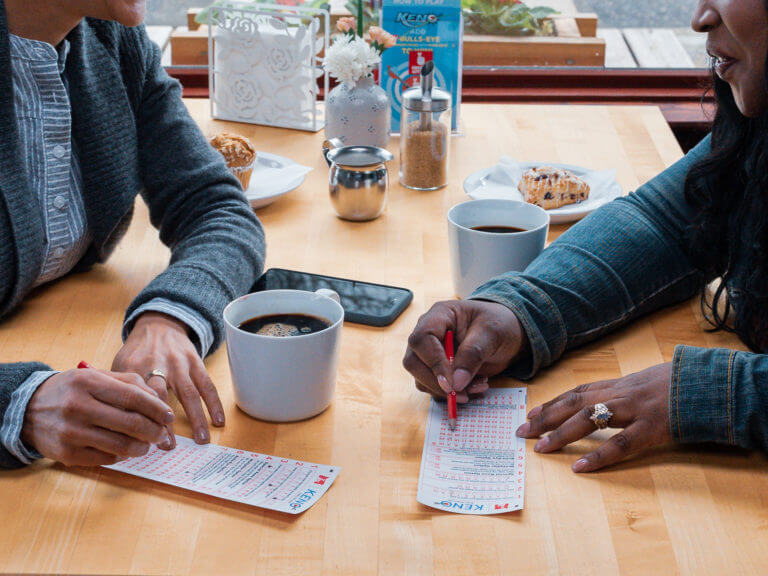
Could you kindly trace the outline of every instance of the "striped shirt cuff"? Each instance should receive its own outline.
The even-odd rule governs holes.
[[[138,307],[126,320],[123,326],[123,340],[127,339],[135,321],[142,313],[151,311],[163,313],[176,319],[187,325],[196,337],[195,345],[201,357],[206,357],[214,341],[214,334],[212,326],[200,313],[185,305],[162,298],[155,298]]]
[[[24,446],[20,438],[27,406],[32,396],[41,384],[59,372],[53,371],[38,371],[33,373],[13,393],[8,407],[5,413],[0,431],[0,442],[12,455],[25,464],[29,464],[33,461],[43,457],[39,453]]]

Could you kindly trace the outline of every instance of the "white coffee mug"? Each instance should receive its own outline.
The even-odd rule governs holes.
[[[330,405],[334,393],[344,313],[337,294],[331,290],[322,289],[315,292],[296,290],[273,290],[248,294],[230,303],[224,310],[227,350],[237,405],[245,412],[258,419],[277,422],[297,421],[317,415]],[[257,317],[277,314],[303,314],[322,318],[331,323],[329,327],[314,333],[283,337],[254,334],[238,328],[243,323]]]
[[[447,215],[451,266],[455,294],[460,298],[467,298],[478,287],[492,278],[506,272],[523,270],[544,250],[549,226],[549,214],[540,207],[528,203],[502,199],[482,199],[462,203],[452,207]],[[498,233],[478,231],[473,229],[480,226],[498,226],[522,228],[523,232],[509,233]]]

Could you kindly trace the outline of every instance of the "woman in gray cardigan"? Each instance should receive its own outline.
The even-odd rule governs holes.
[[[56,372],[44,364],[13,358],[0,365],[0,467],[17,467],[43,455],[70,465],[99,465],[145,453],[153,442],[167,449],[173,448],[172,413],[167,403],[169,387],[178,395],[200,444],[210,440],[203,402],[215,426],[224,425],[224,411],[201,359],[222,341],[222,308],[252,285],[264,265],[264,236],[260,225],[219,154],[210,147],[181,102],[179,84],[167,76],[160,64],[160,50],[149,40],[142,26],[145,0],[0,0],[0,209],[0,318],[10,313],[33,288],[75,271],[81,271],[106,260],[129,225],[136,196],[140,193],[149,208],[151,221],[172,251],[170,266],[143,290],[128,308],[123,329],[124,345],[115,358],[111,372],[86,369]]]

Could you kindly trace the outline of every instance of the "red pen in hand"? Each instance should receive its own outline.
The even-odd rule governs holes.
[[[451,431],[455,430],[457,423],[457,409],[456,392],[452,390],[447,397],[447,402],[449,421],[449,427]],[[446,356],[451,366],[453,366],[454,358],[454,340],[452,331],[448,330],[445,335],[444,344]]]

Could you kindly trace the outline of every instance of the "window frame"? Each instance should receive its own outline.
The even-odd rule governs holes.
[[[714,116],[714,96],[711,90],[712,78],[709,69],[630,69],[555,67],[500,67],[496,68],[478,67],[465,67],[463,73],[462,102],[479,102],[548,104],[657,105],[685,148],[691,142],[695,142],[708,131]],[[169,66],[166,71],[181,82],[185,97],[200,98],[209,97],[207,68]]]

